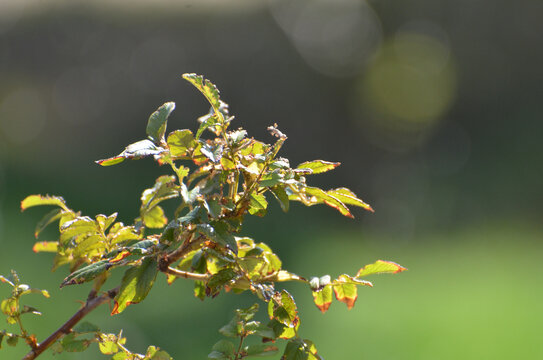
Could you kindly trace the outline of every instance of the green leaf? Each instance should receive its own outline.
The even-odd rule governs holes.
[[[261,194],[251,193],[249,197],[249,208],[248,210],[251,215],[263,216],[265,215],[268,203],[264,194]]]
[[[286,347],[283,355],[280,360],[323,360],[321,356],[317,354],[317,350],[315,346],[310,340],[304,340],[297,338],[290,341],[289,342]]]
[[[221,270],[217,273],[212,276],[208,281],[207,286],[211,291],[212,295],[216,293],[226,284],[240,276],[232,269],[227,268]]]
[[[247,355],[247,357],[262,357],[275,355],[278,351],[278,349],[276,346],[265,344],[254,344],[256,345],[251,345],[244,347],[244,351]]]
[[[74,237],[84,234],[96,234],[100,233],[99,227],[96,221],[87,216],[78,217],[73,220],[68,221],[63,224],[60,229],[61,235],[60,237],[61,243],[65,244],[69,241]]]
[[[129,305],[139,303],[146,297],[154,283],[158,271],[156,259],[152,258],[145,258],[140,266],[132,267],[126,271],[123,277],[120,290],[115,299],[115,304],[112,313],[112,315],[120,313]]]
[[[329,194],[320,188],[306,186],[305,191],[306,194],[313,197],[312,201],[314,201],[317,203],[323,203],[336,209],[343,215],[348,217],[353,218],[353,216],[350,212],[348,208],[339,200],[335,197]]]
[[[6,342],[8,345],[13,347],[17,345],[19,338],[17,335],[13,334],[8,334],[7,337]]]
[[[150,210],[144,213],[143,218],[143,222],[146,227],[151,228],[163,228],[167,223],[167,219],[165,216],[164,211],[161,207],[157,205]]]
[[[62,197],[45,195],[47,196],[37,195],[31,195],[22,200],[20,205],[22,211],[34,206],[48,205],[52,205],[59,206],[66,211],[70,211],[67,207],[63,198]]]
[[[155,145],[152,141],[145,139],[132,144],[128,145],[122,153],[114,157],[106,159],[98,160],[95,162],[103,166],[108,166],[117,164],[121,162],[125,159],[139,159],[150,156],[157,156],[161,154],[164,150],[164,149]]]
[[[32,248],[34,252],[57,252],[59,243],[56,241],[50,242],[45,241],[41,242],[36,242]]]
[[[214,345],[212,349],[212,351],[208,356],[208,358],[213,359],[230,359],[234,354],[235,349],[234,344],[229,341],[225,340],[221,340],[215,344]]]
[[[407,269],[396,263],[390,261],[378,260],[375,263],[367,265],[360,269],[355,277],[356,278],[360,278],[365,276],[374,274],[391,273],[395,274],[403,271],[408,270]]]
[[[44,216],[37,224],[35,231],[35,237],[38,238],[39,234],[50,224],[55,221],[61,218],[62,214],[62,209],[53,209]]]
[[[147,349],[146,354],[144,360],[173,360],[173,358],[165,351],[158,348],[154,346],[149,346]]]
[[[122,223],[117,230],[112,234],[110,229],[109,237],[111,237],[111,244],[117,244],[123,242],[140,239],[142,236],[136,229],[134,226],[122,226]]]
[[[99,225],[101,230],[104,232],[114,223],[117,217],[118,213],[116,212],[108,216],[106,216],[102,214],[96,215],[96,220]]]
[[[80,333],[90,333],[99,332],[100,330],[97,326],[87,321],[85,321],[76,325],[73,329],[75,332]]]
[[[369,211],[374,212],[371,206],[360,199],[350,190],[346,188],[336,188],[338,189],[329,190],[327,193],[341,201],[343,204],[356,206],[361,207]]]
[[[332,300],[332,286],[330,285],[326,285],[320,290],[312,291],[312,293],[314,300],[315,305],[318,307],[321,312],[325,313],[329,308],[331,304]]]
[[[346,304],[349,310],[353,307],[357,299],[357,285],[361,285],[372,286],[370,282],[355,279],[347,275],[343,274],[338,277],[333,283],[333,289],[337,300]]]
[[[63,281],[60,286],[61,288],[68,285],[79,284],[92,280],[98,276],[106,271],[114,265],[110,264],[108,260],[104,260],[94,263],[90,264],[80,269],[75,271],[68,276]]]
[[[342,163],[336,162],[331,162],[320,160],[313,160],[315,161],[310,161],[302,163],[297,166],[297,169],[308,169],[312,172],[310,173],[313,174],[323,173],[334,169]]]
[[[119,350],[118,345],[113,341],[104,341],[99,343],[99,348],[102,354],[110,355],[113,354],[117,353]]]
[[[175,102],[167,102],[161,106],[154,112],[151,115],[148,120],[146,132],[149,137],[155,144],[160,145],[161,141],[164,139],[164,135],[166,130],[167,122],[168,117],[175,108]]]
[[[176,177],[173,175],[164,175],[157,178],[153,187],[147,189],[143,191],[141,198],[142,206],[141,204],[140,212],[142,214],[151,209],[161,202],[168,199],[179,197],[179,187],[176,183]]]
[[[183,78],[188,81],[192,84],[203,94],[214,109],[218,111],[220,106],[219,89],[218,91],[217,87],[208,80],[203,78],[203,76],[192,73],[183,74]]]
[[[284,187],[279,186],[275,186],[275,187],[270,188],[271,191],[274,196],[277,200],[281,208],[284,212],[288,212],[289,208],[289,198],[284,188]]]
[[[18,300],[14,298],[8,298],[1,301],[0,307],[1,311],[6,315],[14,315],[18,310]]]
[[[274,319],[268,323],[268,327],[272,329],[274,334],[275,335],[271,338],[273,339],[277,338],[284,339],[290,339],[298,335],[297,334],[297,333],[300,323],[299,321],[294,327],[289,327]]]
[[[168,135],[167,142],[170,152],[173,157],[177,157],[188,156],[189,152],[197,146],[197,144],[191,131],[186,129],[181,130],[176,130],[172,132]]]
[[[285,290],[281,290],[283,292],[274,294],[268,306],[268,312],[270,319],[274,319],[287,326],[292,328],[296,326],[299,322],[299,318],[297,312],[296,304],[293,297]]]
[[[64,350],[70,352],[81,352],[83,351],[89,346],[90,342],[85,340],[77,340],[75,339],[75,335],[74,333],[70,333],[62,338],[61,342],[63,349]]]
[[[276,170],[262,176],[259,182],[259,186],[262,187],[272,187],[278,184],[282,178],[282,177],[278,170]]]

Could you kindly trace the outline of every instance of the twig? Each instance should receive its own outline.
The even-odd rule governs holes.
[[[115,297],[119,291],[119,286],[97,297],[96,296],[88,299],[83,307],[79,310],[65,323],[45,340],[41,343],[37,345],[37,347],[24,356],[22,360],[31,360],[36,358],[53,344],[62,336],[71,332],[73,327],[89,313],[102,304],[107,302]]]
[[[211,276],[207,274],[203,274],[193,273],[185,271],[174,269],[170,267],[164,267],[166,268],[159,267],[159,270],[167,274],[172,275],[178,277],[195,280],[203,281],[207,281],[210,277]]]

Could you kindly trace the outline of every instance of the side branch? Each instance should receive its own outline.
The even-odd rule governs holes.
[[[90,297],[82,308],[78,311],[65,323],[45,340],[41,343],[37,345],[37,347],[24,356],[22,360],[31,360],[36,358],[53,344],[62,336],[71,332],[73,327],[89,313],[99,306],[114,298],[119,293],[119,286],[97,297]]]
[[[210,277],[211,276],[207,274],[203,274],[193,273],[189,272],[175,269],[164,265],[159,263],[159,270],[164,273],[167,274],[182,278],[190,279],[192,280],[207,281]]]

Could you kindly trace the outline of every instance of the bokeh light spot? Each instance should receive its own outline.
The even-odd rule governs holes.
[[[432,128],[439,122],[450,107],[456,95],[456,75],[454,63],[447,45],[432,37],[421,33],[402,31],[383,45],[364,77],[360,79],[354,102],[355,111],[365,114],[360,116],[362,129],[374,143],[395,150],[406,150],[424,141]]]
[[[278,24],[286,33],[296,49],[309,66],[323,74],[336,77],[350,76],[359,73],[375,52],[381,42],[382,34],[380,20],[373,10],[365,1],[353,0],[312,0],[308,1],[269,1],[272,13]]]

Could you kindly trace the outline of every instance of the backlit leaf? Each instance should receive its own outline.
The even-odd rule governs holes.
[[[250,201],[248,210],[251,215],[264,216],[265,214],[268,203],[264,194],[260,194],[252,193],[249,197],[249,201]]]
[[[305,193],[315,199],[316,203],[323,203],[336,209],[343,215],[348,217],[353,218],[353,217],[348,208],[339,200],[335,197],[329,194],[320,188],[312,187],[307,186],[305,189]]]
[[[70,211],[67,207],[63,198],[58,196],[52,196],[46,195],[44,196],[40,195],[30,195],[25,198],[21,203],[21,210],[23,211],[29,208],[34,206],[49,205],[53,205],[58,206],[67,211]]]
[[[34,252],[57,252],[58,248],[58,242],[56,241],[49,242],[45,241],[41,242],[38,242],[34,244],[33,249]]]
[[[375,263],[367,265],[360,269],[355,277],[356,278],[360,278],[365,276],[374,274],[391,273],[398,273],[407,270],[407,269],[396,263],[390,261],[378,260]]]
[[[192,73],[183,74],[183,78],[188,81],[196,87],[206,98],[213,108],[218,110],[220,106],[219,91],[215,85],[208,80],[203,78],[203,76]]]
[[[270,317],[270,319],[274,319],[287,326],[292,328],[296,326],[299,322],[299,317],[298,317],[296,304],[293,297],[285,290],[280,293],[276,293],[272,298],[268,306],[268,314]]]
[[[331,162],[320,160],[313,160],[315,161],[310,161],[302,163],[297,166],[297,169],[310,169],[312,174],[316,174],[326,172],[334,169],[342,163],[336,162]]]
[[[310,340],[297,338],[292,340],[286,345],[284,353],[280,360],[323,360],[321,356],[317,354],[317,350],[314,344]]]
[[[146,257],[140,265],[129,268],[124,274],[119,292],[115,299],[115,304],[112,313],[112,315],[120,313],[129,305],[139,303],[146,297],[154,283],[158,271],[156,259]]]
[[[359,281],[354,279],[347,275],[340,275],[333,283],[333,289],[337,300],[346,304],[349,310],[353,307],[357,299],[357,285],[366,285],[371,286],[371,283],[364,281]]]
[[[331,304],[332,300],[332,286],[330,285],[326,285],[320,290],[312,291],[312,293],[314,300],[315,305],[318,307],[321,312],[325,313],[329,308]]]
[[[331,190],[326,192],[339,200],[343,203],[347,205],[352,205],[361,207],[369,211],[374,212],[371,206],[360,199],[350,190],[346,188],[339,188]]]
[[[188,156],[188,151],[196,147],[197,143],[194,139],[194,137],[191,131],[186,129],[174,131],[168,135],[167,142],[170,152],[173,157]]]
[[[143,222],[147,228],[160,228],[164,227],[167,223],[167,219],[165,216],[164,211],[161,207],[157,205],[150,210],[144,213],[143,218]]]
[[[151,115],[148,120],[146,132],[150,139],[155,142],[158,146],[163,139],[166,129],[168,117],[175,108],[175,102],[167,102],[161,106],[154,112]]]

